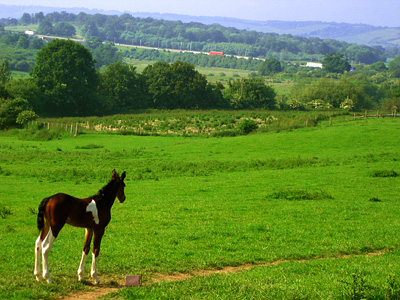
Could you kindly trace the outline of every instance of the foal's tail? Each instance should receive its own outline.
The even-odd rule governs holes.
[[[50,199],[50,197],[43,199],[39,205],[38,209],[37,222],[37,227],[39,231],[42,231],[44,227],[44,214],[46,206]]]

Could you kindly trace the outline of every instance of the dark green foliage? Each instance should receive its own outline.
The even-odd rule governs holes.
[[[372,197],[374,198],[370,198],[369,201],[374,202],[381,202],[383,201],[376,197]]]
[[[109,65],[105,72],[100,73],[100,77],[99,96],[103,97],[102,102],[110,105],[104,109],[110,112],[127,112],[125,110],[145,108],[150,106],[148,102],[150,100],[146,90],[144,78],[136,72],[136,68],[129,65],[124,65],[120,62]]]
[[[15,127],[17,124],[17,118],[20,113],[24,111],[29,110],[29,104],[27,100],[21,98],[11,99],[1,99],[0,97],[0,128],[2,129],[11,127]]]
[[[347,72],[349,71],[351,67],[349,63],[342,53],[337,54],[333,52],[329,52],[331,53],[326,54],[322,63],[323,63],[323,67],[327,72],[336,73],[342,73]]]
[[[98,70],[101,66],[108,65],[118,62],[118,61],[122,60],[121,54],[116,47],[109,43],[104,44],[100,38],[96,37],[93,37],[88,40],[84,44],[87,48],[91,49],[91,52],[95,61],[95,65]]]
[[[276,199],[295,200],[318,200],[329,199],[333,199],[333,197],[324,191],[310,191],[299,189],[286,189],[288,190],[283,190],[276,192],[272,194],[272,198]]]
[[[296,100],[305,106],[314,109],[341,108],[342,104],[348,99],[351,99],[352,105],[351,110],[358,110],[362,108],[371,108],[373,104],[372,99],[376,97],[377,89],[368,89],[370,83],[363,81],[355,80],[349,77],[343,77],[339,80],[324,78],[320,79],[313,84],[307,85],[300,83],[293,87],[292,90],[291,98]]]
[[[371,174],[372,177],[398,177],[399,175],[400,174],[393,170],[375,170],[377,171],[373,171]]]
[[[41,114],[64,116],[93,115],[99,110],[96,91],[99,82],[97,74],[94,67],[94,61],[92,56],[88,49],[81,45],[69,40],[54,40],[38,52],[35,66],[30,73],[41,94],[43,105],[38,113]]]
[[[273,88],[269,86],[267,86],[261,78],[256,78],[252,77],[247,79],[237,79],[233,81],[229,81],[227,89],[224,91],[224,95],[231,101],[231,107],[237,109],[252,109],[256,108],[273,109],[275,108],[276,100],[275,101],[276,94]]]
[[[372,299],[369,297],[372,289],[366,282],[366,277],[359,274],[353,273],[350,281],[343,281],[344,287],[342,291],[345,300],[346,299],[351,300],[355,300]]]
[[[50,35],[54,34],[54,30],[53,25],[49,20],[45,19],[43,19],[40,23],[37,32],[40,34],[46,35]]]
[[[76,34],[76,30],[74,26],[67,22],[60,22],[53,26],[53,32],[55,35],[68,37],[72,37]]]
[[[7,216],[12,214],[11,209],[9,207],[4,205],[0,203],[0,217],[1,219],[5,219]],[[0,172],[1,174],[1,170],[0,168]]]
[[[371,69],[375,70],[379,72],[384,72],[388,70],[388,69],[385,64],[384,62],[380,61],[377,62],[371,65]]]
[[[10,72],[9,67],[8,61],[7,59],[3,59],[3,60],[0,64],[0,86],[4,86],[11,78],[11,70]],[[1,98],[1,94],[0,96]]]
[[[104,148],[104,146],[102,145],[92,144],[88,144],[86,145],[80,146],[76,146],[75,149],[95,149]]]
[[[239,131],[244,134],[248,134],[257,129],[258,127],[258,123],[253,120],[247,119],[245,119],[241,121],[238,126]]]
[[[153,108],[166,109],[171,109],[182,108],[186,109],[201,108],[212,108],[217,106],[221,99],[220,88],[217,86],[213,86],[207,83],[205,76],[196,71],[193,65],[188,63],[178,61],[172,64],[158,62],[147,67],[142,73],[146,81],[149,93],[153,103]]]
[[[282,71],[282,68],[280,63],[277,59],[273,58],[269,58],[262,62],[260,67],[259,69],[259,73],[264,76],[266,75],[270,75],[276,73],[278,73]]]
[[[400,78],[400,56],[397,56],[397,57],[390,61],[389,64],[389,72],[391,73],[392,77]]]

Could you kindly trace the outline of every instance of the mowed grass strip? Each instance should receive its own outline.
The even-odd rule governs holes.
[[[398,148],[399,141],[393,137],[400,127],[400,121],[387,119],[349,122],[334,126],[324,126],[287,132],[258,134],[242,137],[210,139],[171,137],[148,137],[89,135],[46,142],[21,141],[7,136],[0,136],[1,170],[0,203],[11,211],[0,222],[0,235],[2,242],[0,248],[0,294],[3,299],[50,298],[91,287],[77,283],[76,277],[83,241],[84,230],[65,226],[54,244],[50,256],[50,271],[55,284],[35,283],[33,274],[34,244],[37,235],[35,211],[41,199],[57,192],[64,192],[81,197],[92,195],[108,181],[111,170],[127,171],[126,189],[127,201],[123,204],[116,203],[112,210],[112,221],[106,230],[98,266],[101,280],[106,283],[115,280],[123,280],[125,275],[141,274],[148,283],[157,274],[190,273],[196,270],[211,270],[225,267],[278,261],[329,258],[380,251],[396,251],[400,242],[399,232],[400,224],[399,177],[375,177],[371,175],[381,170],[400,171]],[[245,283],[251,289],[258,290],[259,282],[269,278],[278,286],[286,286],[282,276],[274,275],[274,268],[270,267],[251,276],[257,277]],[[304,264],[298,266],[298,277],[291,288],[300,296],[308,279],[306,270],[302,270]],[[230,286],[240,283],[242,275],[227,275],[229,279],[217,276],[209,283],[210,287],[221,286],[221,291],[227,279]],[[171,299],[180,291],[199,299],[203,295],[184,287],[175,288],[175,284],[166,284]],[[352,272],[365,270],[363,263],[358,263],[356,268],[343,270],[343,278],[350,278]],[[304,199],[298,197],[296,201],[275,195],[294,195],[299,192],[304,195],[318,195]],[[322,267],[325,273],[335,274],[336,259]],[[396,263],[395,255],[387,255],[387,271],[398,272],[391,265]],[[76,147],[80,145],[102,145],[103,147]],[[282,264],[283,273],[292,273]],[[314,288],[308,295],[319,295]],[[170,171],[165,167],[177,165]],[[328,287],[335,288],[331,283],[325,282]],[[285,160],[298,163],[285,164]],[[370,281],[375,284],[375,274]],[[156,172],[156,176],[144,176]],[[369,201],[375,197],[381,201]],[[208,172],[197,172],[199,168]],[[265,163],[274,161],[275,165]]]

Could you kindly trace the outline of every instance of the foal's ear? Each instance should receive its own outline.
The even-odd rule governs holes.
[[[115,178],[117,173],[116,172],[115,168],[114,170],[113,168],[112,174],[112,178]]]
[[[124,171],[121,176],[121,180],[124,180],[126,176],[126,171]]]

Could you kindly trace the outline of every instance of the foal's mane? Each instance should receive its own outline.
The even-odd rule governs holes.
[[[89,197],[93,199],[97,202],[99,202],[103,200],[104,196],[108,193],[111,188],[113,183],[116,182],[116,179],[112,178],[108,183],[97,192],[97,194],[96,194],[91,197]]]

